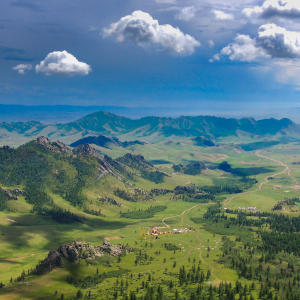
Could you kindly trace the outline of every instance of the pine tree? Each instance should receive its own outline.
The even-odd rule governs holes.
[[[83,294],[82,294],[81,290],[78,290],[76,296],[77,299],[82,299],[83,298]]]

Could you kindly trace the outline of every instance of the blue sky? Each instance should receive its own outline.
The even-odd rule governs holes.
[[[28,0],[1,0],[0,5],[0,104],[46,105],[100,105],[131,107],[150,107],[151,112],[155,112],[155,107],[167,107],[191,114],[218,114],[258,116],[262,112],[276,115],[285,109],[299,106],[300,82],[300,2],[291,0],[287,1],[269,0],[264,1],[218,0],[132,0],[86,1],[71,0],[36,1]]]

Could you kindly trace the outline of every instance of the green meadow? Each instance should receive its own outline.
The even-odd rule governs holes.
[[[237,151],[235,147],[229,145],[207,148],[192,145],[190,141],[178,142],[171,141],[135,146],[130,149],[109,149],[96,147],[101,153],[116,158],[128,152],[142,155],[158,169],[168,175],[161,183],[155,183],[141,177],[134,177],[128,181],[121,181],[111,175],[95,180],[90,176],[82,191],[88,211],[101,211],[101,215],[93,215],[77,205],[73,205],[62,196],[49,188],[44,189],[57,206],[84,218],[84,223],[74,222],[63,224],[47,215],[38,214],[24,196],[19,196],[17,200],[8,200],[6,209],[0,212],[0,281],[4,285],[0,290],[0,299],[76,299],[79,289],[86,299],[145,299],[147,292],[153,286],[154,296],[159,293],[158,286],[162,287],[164,295],[162,299],[198,299],[197,295],[203,295],[204,299],[220,299],[216,290],[222,282],[236,286],[237,280],[242,286],[254,284],[257,288],[250,288],[242,295],[243,299],[273,299],[277,296],[280,300],[286,293],[281,288],[277,289],[277,282],[288,285],[288,279],[276,275],[276,268],[280,266],[289,273],[292,281],[296,273],[295,285],[290,290],[290,294],[297,293],[297,275],[300,271],[300,261],[297,254],[288,250],[274,253],[266,250],[268,245],[255,248],[254,244],[265,243],[262,231],[271,232],[273,223],[257,213],[250,217],[248,207],[255,207],[259,212],[274,215],[291,216],[297,218],[300,214],[289,210],[273,211],[275,204],[286,198],[299,198],[299,191],[294,186],[299,184],[300,176],[299,165],[294,164],[300,162],[300,147],[295,143],[269,145],[256,151]],[[105,240],[114,245],[120,244],[130,246],[135,250],[119,258],[108,255],[100,261],[81,260],[74,262],[66,262],[65,268],[56,268],[43,275],[28,275],[21,281],[16,280],[23,271],[28,272],[47,256],[48,252],[73,241],[80,241],[94,245],[100,245]],[[149,200],[127,201],[114,193],[118,188],[133,196],[136,188],[146,191],[154,189],[167,189],[172,191]],[[125,274],[105,278],[99,283],[79,287],[67,281],[69,277],[84,281],[87,277],[126,269]],[[203,161],[209,168],[195,176],[174,172],[172,164],[189,164]],[[273,255],[271,259],[261,262],[262,273],[252,271],[251,279],[229,262],[237,260],[248,266],[247,260],[253,261],[253,268],[259,264],[259,258],[268,254]],[[176,186],[204,189],[202,195],[213,195],[208,200],[200,198],[192,201],[189,194],[173,193]],[[194,266],[205,275],[203,280],[186,278],[183,285],[180,281],[179,273],[183,266],[189,275]],[[164,206],[163,211],[158,211],[146,218],[138,218],[140,212],[157,206]],[[235,172],[231,173],[219,169],[218,165],[225,159]],[[264,220],[259,224],[237,223],[240,217],[246,220]],[[104,197],[114,198],[120,206],[108,202],[100,203],[99,199]],[[162,233],[156,237],[151,235],[151,230],[157,226]],[[259,292],[266,283],[269,297]],[[256,179],[255,183],[247,185],[241,180]],[[241,188],[240,192],[230,193],[230,187]],[[221,191],[207,192],[215,187],[219,187]],[[175,234],[172,229],[183,230],[181,234]],[[239,291],[232,299],[241,299]],[[76,176],[70,167],[70,176]],[[3,188],[16,188],[2,184]],[[196,292],[201,285],[201,294]],[[293,273],[289,266],[293,263]],[[267,265],[271,270],[266,273]],[[68,163],[63,166],[68,169]],[[212,210],[216,206],[216,213]]]

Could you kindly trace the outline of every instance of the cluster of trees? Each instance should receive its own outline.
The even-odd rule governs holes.
[[[10,148],[8,149],[0,148],[0,182],[4,184],[9,186],[16,185],[38,184],[43,183],[46,179],[52,166],[51,160],[48,159],[46,155],[38,150],[39,148],[37,144],[33,143],[29,143],[16,149]]]
[[[137,199],[130,194],[130,193],[125,190],[123,190],[118,188],[114,191],[113,192],[114,194],[122,199],[126,200],[127,201],[133,202],[137,202]]]
[[[291,296],[300,294],[300,278],[298,266],[293,263],[294,258],[287,256],[288,264],[284,263],[280,257],[274,253],[266,252],[262,252],[260,248],[256,249],[246,244],[243,253],[238,249],[233,247],[224,253],[220,261],[225,263],[229,267],[236,270],[240,278],[242,277],[248,280],[260,281],[259,298],[266,299],[278,299],[283,299],[288,294]],[[261,255],[259,258],[259,253],[263,253]]]
[[[48,210],[47,214],[53,218],[55,220],[61,223],[65,223],[69,224],[70,223],[77,222],[84,223],[84,218],[80,216],[69,211],[70,210],[63,209],[55,205],[50,209]]]
[[[199,265],[198,265],[197,269],[195,265],[193,265],[191,270],[187,271],[186,272],[185,266],[181,267],[179,271],[178,277],[180,286],[186,285],[194,283],[203,283],[204,281],[209,279],[211,275],[211,271],[209,270],[207,271],[207,275],[205,276]]]
[[[99,216],[103,217],[106,215],[102,214],[101,209],[97,210],[87,208],[89,207],[84,206],[83,208],[83,212],[84,212],[91,215]]]
[[[181,249],[177,246],[171,243],[165,243],[164,245],[165,249],[171,251],[179,250]]]
[[[93,287],[97,285],[107,278],[117,278],[126,274],[130,271],[125,269],[124,269],[120,269],[100,274],[96,274],[92,276],[88,276],[83,279],[80,279],[72,277],[67,277],[67,281],[68,283],[73,285],[78,288],[83,289],[85,289]]]
[[[239,210],[227,210],[225,214],[221,209],[221,205],[217,204],[210,207],[202,218],[194,218],[193,221],[199,223],[205,223],[205,228],[210,231],[214,229],[218,228],[218,233],[223,234],[231,230],[231,234],[236,236],[237,245],[231,240],[223,237],[223,256],[219,259],[219,263],[223,263],[228,267],[236,270],[240,278],[244,278],[248,280],[259,281],[261,286],[258,289],[260,298],[265,299],[296,299],[300,293],[300,269],[295,263],[300,256],[300,217],[290,217],[286,215],[279,215],[272,213],[251,212],[247,213]],[[236,217],[229,217],[228,214],[236,214]],[[254,240],[253,236],[253,232],[257,232]],[[243,249],[241,249],[240,242],[242,242]],[[254,216],[259,218],[252,218]]]
[[[163,173],[158,171],[150,171],[142,169],[141,171],[140,169],[140,173],[142,177],[143,178],[147,180],[151,181],[157,184],[164,182],[164,177],[167,176]]]
[[[181,299],[194,300],[225,300],[245,299],[254,300],[252,293],[256,288],[255,284],[245,285],[238,281],[236,282],[235,287],[232,283],[222,282],[218,286],[206,285],[199,283],[194,287],[195,284],[189,285],[188,283],[188,289],[181,290],[177,288],[172,280],[163,284],[151,285],[151,280],[146,282],[142,281],[141,287],[137,287],[135,291],[128,291],[128,280],[125,286],[123,280],[121,281],[120,288],[118,288],[119,284],[117,279],[117,286],[113,294],[114,299],[120,299],[117,297],[121,296],[125,300],[156,300],[173,299],[177,300]],[[266,298],[262,295],[262,299],[274,299],[278,300],[278,297],[272,295],[273,298]],[[167,290],[172,292],[173,296],[166,295]],[[184,271],[181,270],[181,276],[184,276]],[[237,295],[240,298],[236,298]]]
[[[190,188],[185,190],[183,189],[177,189],[175,192],[176,195],[183,194],[182,199],[183,201],[199,203],[207,203],[211,200],[215,200],[217,195],[228,194],[233,194],[242,193],[244,190],[244,188],[247,189],[253,186],[258,180],[251,178],[247,177],[243,177],[239,179],[230,180],[226,180],[222,183],[216,182],[214,186],[207,186],[195,188]]]
[[[291,199],[285,198],[284,200],[280,201],[277,202],[273,208],[273,211],[279,210],[283,210],[282,209],[285,205],[290,206],[291,206],[295,205],[296,201],[298,204],[300,201],[300,199],[299,198],[295,198]]]
[[[202,169],[206,169],[206,168],[205,164],[201,163],[197,163],[193,164],[189,164],[185,166],[181,165],[182,164],[176,165],[174,163],[173,168],[174,172],[182,172],[187,175],[191,175],[195,176],[200,174],[202,170]]]
[[[7,193],[0,189],[0,211],[2,211],[6,209],[7,209],[7,202],[9,199],[8,195],[7,194]]]
[[[137,252],[135,260],[135,266],[140,265],[149,264],[152,260],[153,262],[153,257],[149,256],[146,251],[139,250],[141,251]]]
[[[145,219],[154,217],[156,213],[166,210],[167,206],[151,206],[147,208],[149,209],[143,210],[141,209],[129,212],[129,211],[125,213],[120,213],[120,217],[124,218],[137,219]]]
[[[64,262],[61,256],[58,256],[54,261],[52,260],[44,260],[39,263],[35,268],[29,272],[29,274],[36,275],[43,275],[49,272],[58,267],[62,267],[64,266]]]
[[[77,222],[84,223],[84,219],[76,214],[73,213],[68,210],[60,208],[59,206],[55,205],[53,200],[46,192],[42,190],[36,185],[30,185],[26,190],[25,195],[25,199],[28,203],[33,204],[33,208],[31,212],[33,213],[35,212],[40,215],[49,216],[55,220],[61,223],[68,223]]]

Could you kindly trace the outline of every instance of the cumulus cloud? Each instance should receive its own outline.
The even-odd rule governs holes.
[[[195,14],[196,10],[194,6],[190,6],[192,7],[186,7],[182,8],[180,12],[175,15],[175,19],[186,21],[188,21],[195,17]]]
[[[25,70],[31,70],[33,66],[30,64],[20,64],[16,66],[11,69],[18,71],[20,75],[21,73],[22,75],[25,74]]]
[[[164,25],[160,25],[158,21],[153,19],[150,14],[140,11],[136,11],[129,15],[125,16],[115,23],[110,24],[110,26],[103,29],[103,37],[115,37],[118,42],[124,42],[131,41],[136,44],[143,47],[149,47],[153,45],[159,46],[164,51],[176,55],[189,55],[194,53],[196,47],[202,45],[195,38],[187,34],[184,34],[179,28],[175,28],[168,24]]]
[[[211,40],[208,41],[208,45],[211,49],[212,48],[215,46],[215,43]]]
[[[220,55],[225,56],[229,56],[231,60],[237,60],[250,62],[256,60],[257,58],[264,57],[269,57],[265,50],[261,48],[256,46],[256,41],[249,36],[247,35],[237,35],[234,40],[234,42],[225,47],[221,50]]]
[[[274,24],[267,24],[261,26],[258,31],[258,36],[256,37],[256,41],[257,45],[263,48],[273,57],[289,57],[291,58],[300,57],[300,33],[293,31],[288,31],[284,28],[281,27]]]
[[[218,10],[213,10],[213,14],[214,13],[216,19],[222,21],[226,21],[235,19],[233,18],[235,17],[231,14],[228,14],[222,11]]]
[[[237,60],[250,62],[262,58],[300,58],[300,32],[289,31],[281,27],[274,24],[264,24],[258,30],[258,35],[253,39],[247,35],[237,35],[232,43],[222,49],[220,53],[221,56],[228,56],[232,60]]]
[[[300,16],[300,1],[296,0],[267,0],[261,5],[263,6],[256,6],[252,8],[247,8],[243,9],[242,13],[247,17],[250,18],[270,18],[274,16],[276,16],[288,18],[299,18]]]
[[[80,75],[85,75],[89,74],[92,70],[90,66],[83,62],[78,61],[74,56],[66,51],[55,51],[48,54],[46,58],[37,65],[36,65],[35,69],[37,73],[41,72],[47,75],[71,76]]]

